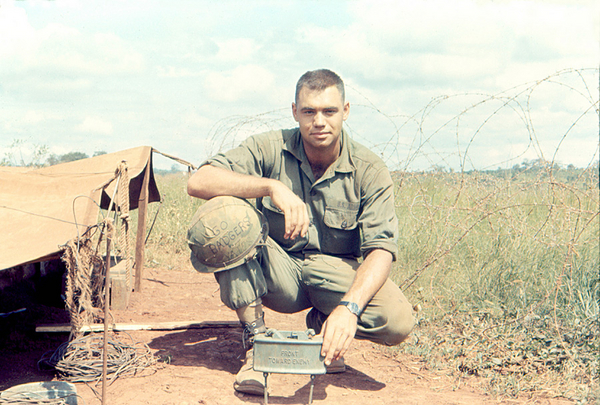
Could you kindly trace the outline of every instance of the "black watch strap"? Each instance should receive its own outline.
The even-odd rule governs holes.
[[[362,311],[359,306],[355,303],[350,301],[340,301],[339,305],[344,306],[353,314],[359,317]]]

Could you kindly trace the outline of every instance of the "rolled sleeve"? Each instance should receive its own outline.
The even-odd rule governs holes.
[[[392,254],[394,262],[397,258],[398,222],[395,211],[395,207],[393,187],[393,182],[388,170],[384,167],[379,170],[370,178],[366,180],[364,189],[369,191],[364,198],[361,212],[359,216],[359,224],[362,237],[361,250],[361,254],[364,258],[368,252],[375,249],[382,249],[388,251]]]
[[[203,162],[200,166],[209,165],[233,171],[242,174],[252,175],[262,177],[265,164],[264,148],[256,137],[250,137],[245,140],[237,147],[226,152],[219,153]]]

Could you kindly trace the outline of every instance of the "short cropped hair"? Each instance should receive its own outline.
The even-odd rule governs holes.
[[[312,71],[308,71],[301,76],[296,85],[295,100],[297,104],[299,94],[303,87],[305,87],[313,91],[322,91],[331,86],[336,86],[342,97],[342,103],[345,103],[345,93],[344,84],[341,78],[335,73],[327,69],[319,69]]]

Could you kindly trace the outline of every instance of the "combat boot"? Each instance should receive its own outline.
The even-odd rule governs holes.
[[[234,383],[234,389],[239,392],[247,394],[258,395],[264,395],[265,384],[264,383],[264,376],[262,372],[255,371],[253,368],[253,358],[254,354],[253,349],[254,337],[258,334],[267,332],[264,322],[264,318],[260,318],[250,323],[241,322],[244,328],[243,337],[243,343],[246,354],[243,364],[236,376]]]
[[[246,307],[235,310],[243,327],[243,333],[242,340],[243,346],[246,351],[244,362],[237,374],[234,383],[234,389],[239,392],[247,394],[258,395],[264,395],[265,386],[263,373],[254,371],[253,366],[253,358],[254,354],[253,349],[254,339],[256,335],[265,333],[266,329],[264,321],[264,314],[262,310],[262,303],[259,297],[259,299]]]

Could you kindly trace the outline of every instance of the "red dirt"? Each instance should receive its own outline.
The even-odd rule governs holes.
[[[170,359],[170,363],[162,365],[152,373],[145,371],[144,376],[118,379],[108,387],[106,404],[164,404],[181,405],[204,404],[261,404],[264,398],[236,393],[232,388],[235,375],[242,363],[241,328],[209,328],[172,331],[138,331],[129,333],[134,340],[144,342],[162,359]],[[556,399],[540,399],[500,400],[477,390],[478,377],[452,378],[425,369],[422,358],[414,356],[395,358],[385,349],[366,341],[355,341],[345,358],[348,369],[344,374],[316,376],[313,404],[457,404],[534,404],[565,405],[573,402]],[[195,273],[190,267],[184,271],[146,268],[141,292],[133,292],[128,310],[112,311],[116,322],[132,323],[212,321],[236,321],[235,314],[220,303],[218,286],[212,275]],[[52,374],[37,371],[36,363],[44,351],[54,349],[66,338],[65,334],[38,334],[27,343],[13,345],[0,357],[0,389],[27,382],[53,379]],[[310,377],[305,375],[273,374],[269,377],[269,404],[302,404],[308,402]],[[266,311],[266,325],[281,330],[305,330],[304,312],[290,316]],[[77,391],[86,405],[102,404],[91,388],[85,384],[77,383]],[[119,334],[118,339],[130,343],[129,336]],[[94,389],[100,394],[102,385],[98,384]],[[406,344],[415,344],[410,339]]]

